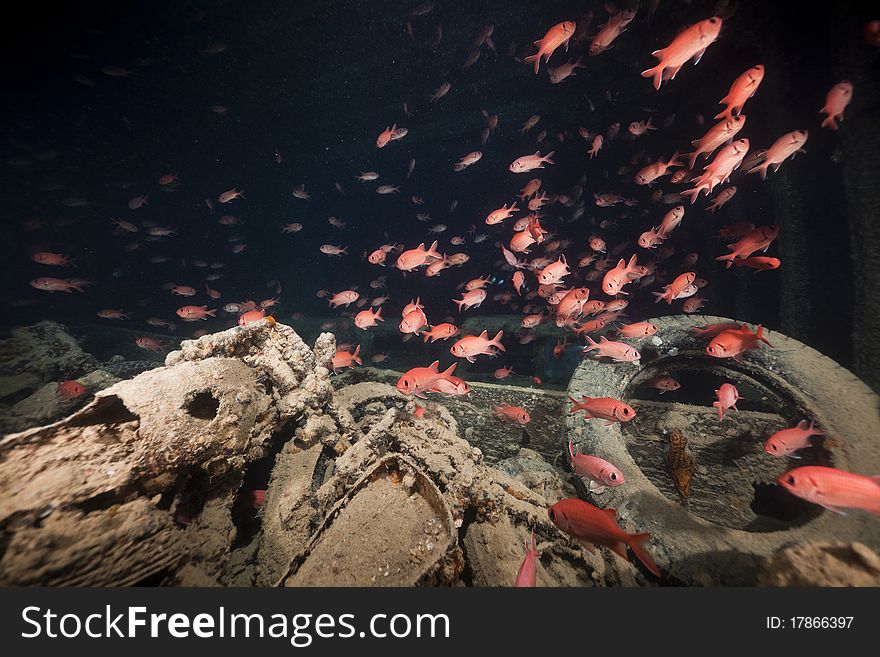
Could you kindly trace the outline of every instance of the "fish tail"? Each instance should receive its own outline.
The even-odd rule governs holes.
[[[653,77],[653,85],[655,90],[659,90],[661,85],[662,79],[663,69],[659,63],[657,66],[653,67],[642,72],[641,75],[643,77]]]
[[[210,315],[212,317],[216,317],[216,309],[206,310],[206,315]]]
[[[523,61],[528,63],[534,61],[534,66],[535,74],[538,74],[539,70],[540,58],[542,53],[540,51],[534,55],[527,56]]]
[[[773,347],[773,345],[764,337],[763,332],[763,327],[759,324],[755,335],[756,339],[768,345],[768,346]]]
[[[756,172],[760,173],[762,180],[765,180],[767,175],[767,170],[770,164],[765,162],[754,167],[745,173],[750,174]]]
[[[728,119],[732,118],[732,106],[727,106],[724,110],[714,117],[715,120],[722,119]],[[719,101],[719,104],[724,104],[728,101],[726,98]]]
[[[506,351],[505,347],[501,344],[500,340],[503,336],[503,330],[500,330],[488,344],[496,346],[500,351]]]
[[[639,533],[637,534],[629,535],[627,539],[627,543],[635,555],[642,563],[647,568],[655,575],[659,577],[661,574],[659,568],[647,552],[643,549],[643,544],[647,542],[651,537],[650,533]]]

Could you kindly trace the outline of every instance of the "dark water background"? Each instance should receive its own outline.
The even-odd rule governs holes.
[[[84,326],[99,324],[94,312],[107,307],[134,313],[126,328],[147,331],[146,317],[166,318],[186,337],[197,328],[220,330],[236,319],[224,313],[208,323],[181,323],[173,311],[184,304],[210,305],[275,296],[265,282],[278,278],[284,287],[278,319],[297,313],[339,318],[315,292],[353,288],[372,297],[369,281],[386,274],[391,300],[382,313],[396,323],[401,307],[416,295],[426,302],[430,321],[458,313],[451,302],[461,282],[490,273],[507,279],[496,242],[510,240],[510,226],[485,226],[485,214],[511,200],[533,175],[509,173],[508,163],[523,154],[556,150],[556,165],[538,174],[552,192],[566,193],[585,174],[585,215],[569,224],[572,208],[546,206],[544,225],[575,244],[566,251],[571,263],[587,252],[586,240],[602,219],[617,219],[618,229],[601,232],[610,246],[639,237],[671,208],[649,202],[652,191],[616,174],[641,149],[654,161],[704,135],[732,81],[747,68],[762,62],[767,70],[762,86],[745,107],[751,149],[766,148],[785,131],[808,129],[807,155],[786,163],[764,183],[759,176],[736,174],[737,196],[713,216],[705,211],[705,196],[690,207],[675,239],[676,253],[660,270],[675,276],[687,251],[701,253],[696,272],[709,281],[705,311],[783,330],[850,367],[859,341],[853,317],[862,264],[854,255],[853,212],[844,200],[847,166],[874,166],[850,161],[840,143],[857,118],[877,114],[877,103],[857,86],[840,133],[819,129],[825,93],[842,78],[840,48],[861,54],[877,72],[878,50],[862,42],[861,26],[873,16],[871,3],[731,3],[661,1],[651,21],[645,6],[609,52],[584,60],[588,68],[556,86],[520,60],[552,24],[593,12],[593,26],[606,22],[602,2],[437,1],[431,14],[411,18],[416,42],[405,33],[406,16],[418,1],[251,2],[29,3],[21,17],[4,22],[2,136],[3,217],[0,244],[0,329],[48,318]],[[446,253],[465,251],[472,261],[432,279],[369,265],[360,256],[390,241],[412,247],[431,238],[414,214],[421,211],[449,227],[439,238]],[[657,93],[639,73],[656,62],[649,52],[667,45],[681,27],[716,13],[725,17],[725,30],[697,67],[688,65]],[[712,258],[727,251],[711,236],[719,226],[741,220],[783,226],[769,253],[784,260],[780,271],[726,270]],[[85,294],[46,294],[27,285],[38,276],[81,277],[95,282]],[[110,221],[113,217],[174,227],[179,234],[149,242],[144,235],[114,235]],[[590,161],[577,128],[603,132],[614,120],[621,123],[621,137]],[[486,50],[470,70],[460,69],[478,32],[492,23],[497,56]],[[630,304],[632,320],[676,311],[641,291]],[[652,109],[657,125],[674,113],[672,125],[631,142],[625,139],[627,124],[647,118]],[[214,303],[203,293],[206,270],[192,265],[198,259],[224,263],[223,278],[210,284],[224,295]],[[40,266],[28,258],[33,250],[58,251],[76,258],[75,269]],[[591,195],[611,191],[641,201],[635,208],[596,208]],[[409,128],[409,135],[381,150],[374,147],[377,134],[392,122]],[[499,128],[481,148],[482,108],[501,115]],[[484,151],[482,161],[458,174],[450,164],[474,149]],[[160,286],[171,281],[196,287],[200,295],[182,300]],[[178,191],[164,194],[156,180],[170,171],[180,174]],[[222,207],[217,194],[233,187],[245,190],[246,199]],[[328,258],[317,250],[324,243],[349,246],[347,258]],[[116,79],[99,72],[104,65],[127,67],[132,75]],[[453,83],[448,96],[431,105],[429,97],[444,80]],[[360,184],[352,177],[370,169],[381,173],[379,183]],[[517,129],[531,114],[541,114],[540,125],[522,136]],[[476,314],[513,313],[490,298]],[[400,184],[400,195],[378,196],[377,184]],[[149,206],[129,211],[128,199],[149,193]],[[306,226],[300,233],[282,236],[279,226],[293,221]],[[243,225],[218,225],[222,214],[241,215]],[[43,219],[47,226],[28,233],[21,226],[29,219]],[[490,239],[474,245],[466,230],[472,225]],[[290,191],[304,183],[312,200],[296,200]],[[210,56],[200,51],[219,41],[227,50]],[[248,244],[244,253],[232,254],[233,236]],[[326,223],[332,214],[349,226],[341,231]],[[447,246],[452,235],[469,236],[462,247]],[[87,207],[67,207],[68,198],[88,199]],[[442,24],[442,42],[430,49],[438,24]],[[405,172],[411,157],[418,161],[410,181]],[[209,111],[212,104],[231,108],[224,116]],[[541,128],[549,134],[539,148],[534,139]],[[413,206],[411,195],[424,196],[425,206]],[[75,82],[73,75],[85,76],[94,87]],[[163,264],[148,261],[157,254],[171,259]],[[551,68],[567,60],[557,51]],[[405,101],[415,116],[403,115]]]

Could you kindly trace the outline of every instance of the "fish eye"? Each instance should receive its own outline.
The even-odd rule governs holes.
[[[554,510],[552,508],[548,510],[548,515],[551,520],[555,522],[556,518],[556,514]]]
[[[611,473],[609,478],[611,481],[615,481],[617,480],[617,476],[616,473]]]
[[[770,445],[770,449],[775,452],[779,451],[778,450],[778,446],[775,444],[771,443]]]
[[[785,478],[785,482],[789,485],[795,485],[796,481],[794,477],[795,476],[789,475]]]
[[[718,19],[715,17],[713,17],[709,19],[710,24],[714,24],[718,22]]]

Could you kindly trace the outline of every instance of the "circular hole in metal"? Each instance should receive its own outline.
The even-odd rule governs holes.
[[[638,412],[635,419],[621,426],[628,450],[639,468],[666,497],[713,524],[753,532],[772,532],[806,524],[821,514],[822,509],[790,495],[775,483],[777,476],[794,467],[805,465],[831,465],[831,454],[821,446],[821,436],[813,446],[798,453],[799,459],[777,458],[766,453],[762,445],[775,431],[794,426],[801,420],[810,418],[793,399],[752,375],[721,364],[716,360],[690,357],[649,364],[633,378],[623,398]],[[691,477],[685,496],[674,478],[666,457],[673,431],[682,434],[687,442],[687,453],[694,459]],[[728,409],[722,422],[712,404],[717,398],[714,391],[725,381],[734,384],[742,398],[737,403],[738,410]],[[643,385],[660,374],[670,375],[681,384],[681,388],[663,393]]]
[[[213,396],[212,391],[202,391],[195,394],[186,405],[186,409],[187,413],[196,418],[209,421],[215,418],[219,409],[219,400]]]

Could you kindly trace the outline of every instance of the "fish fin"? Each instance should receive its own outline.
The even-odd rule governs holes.
[[[700,61],[706,50],[705,48],[698,53],[694,62],[694,66],[698,65]]]
[[[822,506],[826,509],[839,515],[846,516],[847,512],[838,507],[824,504],[820,506]]]
[[[651,537],[650,533],[639,533],[628,536],[628,544],[630,548],[636,556],[642,563],[647,568],[655,575],[659,577],[661,573],[658,567],[648,553],[644,549],[643,544],[647,542]]]
[[[617,513],[616,509],[612,508],[601,509],[602,512],[612,520],[616,522],[617,518]]]
[[[626,546],[623,542],[619,542],[609,547],[613,552],[625,559],[628,560],[628,556],[626,552]]]
[[[439,360],[436,360],[427,368],[434,371],[435,372],[439,372]]]
[[[594,481],[590,479],[589,488],[590,492],[597,494],[601,494],[606,491],[606,487],[599,482]]]
[[[595,547],[590,543],[581,539],[577,539],[578,544],[583,548],[592,554],[595,553]]]

